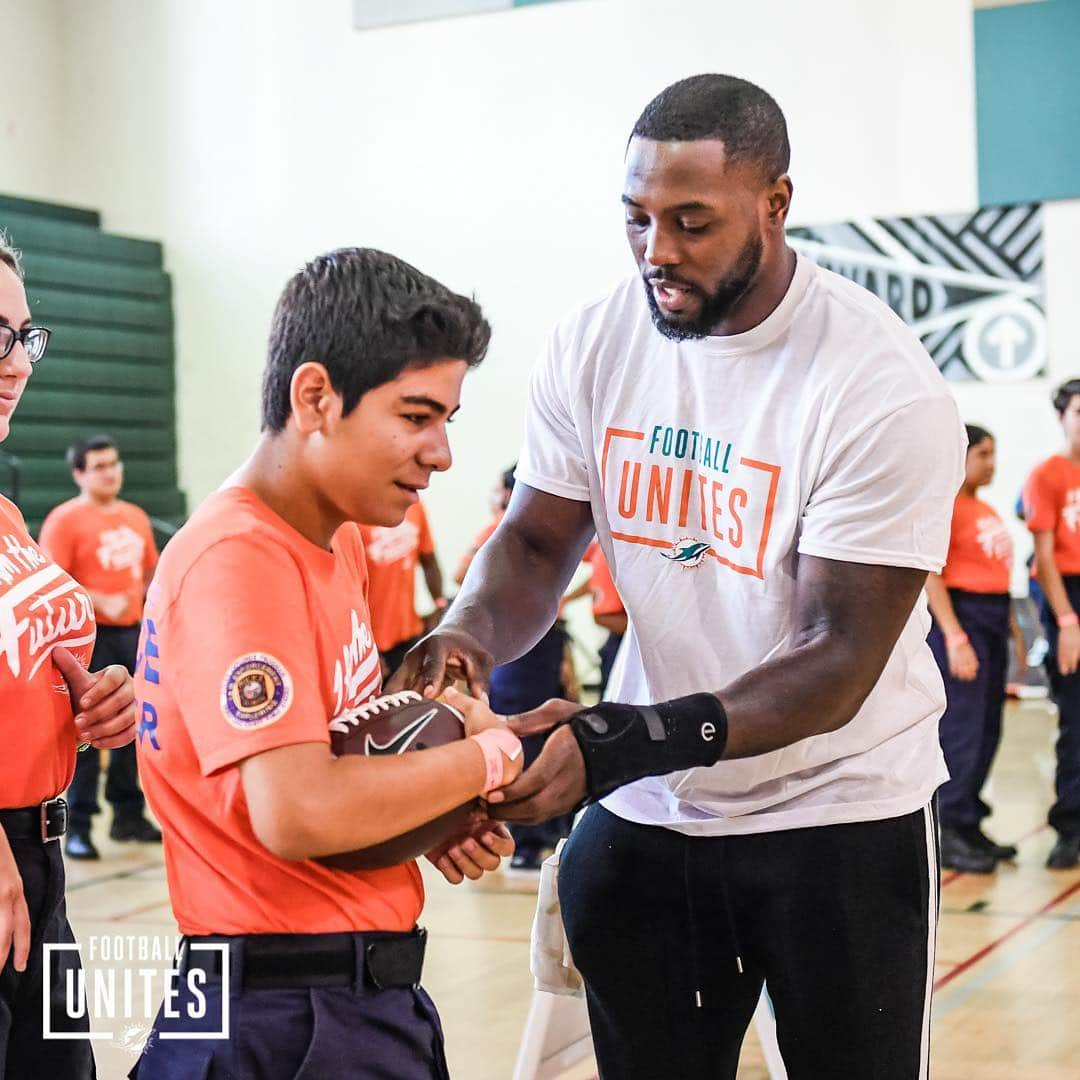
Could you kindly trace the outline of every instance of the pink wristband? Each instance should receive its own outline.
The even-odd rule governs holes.
[[[504,767],[503,755],[514,761],[522,751],[521,743],[517,736],[506,727],[492,727],[470,737],[480,746],[484,756],[487,772],[484,789],[481,794],[486,795],[502,786]]]
[[[1080,616],[1075,612],[1070,612],[1069,614],[1058,616],[1056,621],[1059,628],[1063,628],[1080,625]]]
[[[962,631],[951,635],[946,635],[945,640],[946,646],[950,648],[964,645],[969,643],[969,639],[967,634]]]

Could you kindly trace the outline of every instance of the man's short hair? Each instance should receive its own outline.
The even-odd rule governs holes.
[[[70,445],[66,452],[66,461],[70,470],[85,471],[88,452],[111,449],[118,450],[116,442],[106,434],[98,434],[82,440],[78,440]]]
[[[1063,415],[1073,397],[1080,395],[1080,378],[1072,378],[1065,382],[1055,390],[1052,399],[1053,405],[1059,416]]]
[[[21,281],[24,277],[19,251],[12,246],[5,231],[0,228],[0,262],[12,269]]]
[[[515,477],[517,462],[502,473],[502,485],[505,490],[512,491],[515,484]]]
[[[667,87],[648,104],[636,122],[631,136],[661,142],[715,139],[723,142],[727,160],[737,165],[747,164],[759,168],[769,183],[786,173],[790,163],[790,149],[785,118],[777,103],[766,91],[745,79],[719,74],[701,74],[684,79]]]
[[[490,341],[490,327],[475,301],[455,293],[402,260],[378,250],[366,248],[344,248],[316,257],[288,282],[278,302],[273,319],[262,389],[262,431],[282,432],[290,413],[290,385],[293,374],[304,362],[317,361],[326,367],[333,389],[342,396],[344,414],[350,413],[365,393],[396,378],[408,367],[425,366],[446,358],[466,361],[470,367],[481,363]]]

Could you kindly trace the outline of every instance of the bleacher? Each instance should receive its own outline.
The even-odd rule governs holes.
[[[124,497],[142,506],[166,533],[186,514],[186,501],[177,480],[173,320],[170,277],[163,271],[161,243],[104,233],[97,212],[0,195],[0,225],[23,255],[27,291],[34,322],[53,329],[49,350],[32,375],[14,419],[10,436],[0,448],[0,491],[13,497],[11,458],[19,465],[18,502],[34,534],[48,509],[76,493],[64,460],[64,450],[74,439],[103,432],[117,439],[125,464]]]

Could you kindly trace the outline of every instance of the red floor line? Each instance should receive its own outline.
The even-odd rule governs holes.
[[[492,942],[504,943],[527,944],[531,943],[531,937],[527,936],[501,935],[475,934],[460,933],[432,930],[429,935],[433,938],[443,938],[457,940]]]
[[[1080,879],[1055,897],[1037,911],[1026,917],[999,937],[993,940],[957,965],[935,982],[933,990],[937,991],[979,962],[1039,917],[1060,904],[1080,890]]]
[[[965,875],[960,871],[952,871],[941,879],[940,888],[943,889],[956,880]]]

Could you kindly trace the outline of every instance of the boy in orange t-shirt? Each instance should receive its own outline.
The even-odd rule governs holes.
[[[1065,437],[1064,450],[1035,467],[1024,486],[1023,499],[1026,522],[1034,538],[1033,575],[1041,586],[1040,614],[1050,648],[1045,662],[1051,689],[1059,714],[1059,734],[1056,745],[1055,802],[1049,813],[1049,823],[1059,836],[1046,862],[1050,869],[1070,869],[1080,865],[1080,419],[1080,379],[1070,379],[1056,390],[1052,401]]]
[[[446,422],[457,409],[463,376],[485,353],[490,331],[477,306],[392,256],[368,249],[344,249],[316,258],[292,278],[276,306],[263,382],[263,432],[250,458],[197,511],[167,547],[148,595],[136,682],[141,712],[137,748],[147,797],[163,828],[170,898],[183,938],[178,999],[166,1000],[134,1074],[156,1080],[202,1075],[439,1078],[447,1076],[438,1016],[419,984],[424,935],[416,926],[424,899],[415,862],[371,872],[332,869],[317,859],[381,843],[513,780],[522,765],[520,743],[482,701],[453,696],[467,722],[465,740],[396,756],[331,755],[329,724],[380,693],[381,677],[366,598],[366,572],[358,522],[385,527],[398,525],[434,473],[450,467]],[[503,828],[489,823],[435,863],[454,883],[495,867],[513,848]],[[225,1004],[239,1034],[229,1040],[211,1035],[225,1019]],[[225,946],[229,977],[220,954],[199,946]]]
[[[45,518],[40,535],[41,546],[87,590],[93,602],[99,632],[91,665],[96,668],[118,663],[133,674],[145,591],[157,562],[158,554],[149,517],[139,506],[119,498],[123,482],[123,465],[116,443],[106,435],[100,435],[72,443],[67,452],[67,462],[80,494],[54,508]],[[145,800],[138,781],[134,743],[110,752],[105,794],[115,813],[109,835],[116,841],[161,842],[161,832],[144,816]],[[100,856],[90,837],[92,815],[98,813],[99,753],[80,753],[68,795],[70,814],[65,853],[73,859],[96,859]]]
[[[448,605],[443,593],[442,574],[435,552],[435,544],[423,504],[419,501],[410,506],[403,521],[397,527],[361,526],[368,571],[368,599],[373,621],[372,630],[382,662],[384,676],[389,676],[398,668],[405,654],[417,641],[425,629],[424,622],[415,609],[415,579],[417,566],[422,568],[427,588],[434,604],[436,618]]]

